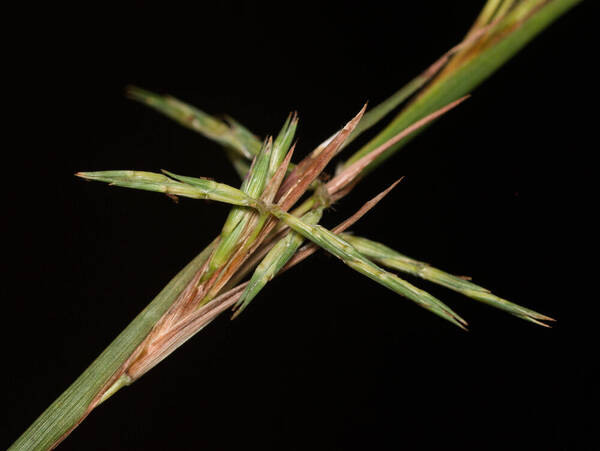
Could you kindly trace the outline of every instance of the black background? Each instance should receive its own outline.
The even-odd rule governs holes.
[[[223,316],[136,383],[93,412],[62,445],[60,449],[520,449],[593,449],[589,436],[598,401],[591,310],[598,296],[591,286],[593,268],[583,256],[593,254],[593,154],[597,152],[590,20],[589,5],[581,5],[556,23],[475,92],[474,96],[401,151],[323,219],[331,227],[402,175],[407,178],[353,230],[453,273],[467,274],[496,293],[559,319],[553,330],[540,328],[421,281],[414,281],[452,306],[470,322],[470,333],[463,332],[355,273],[322,252],[270,284],[236,322]],[[76,171],[114,169],[168,170],[239,184],[218,145],[123,97],[124,86],[132,84],[176,96],[213,114],[230,114],[261,136],[278,131],[289,110],[300,112],[298,157],[305,154],[353,116],[368,99],[374,106],[460,40],[478,12],[481,2],[416,2],[310,5],[292,2],[269,8],[240,2],[208,7],[149,6],[142,1],[111,9],[90,6],[25,12],[18,37],[28,40],[23,51],[11,50],[10,71],[16,82],[4,86],[8,95],[19,95],[10,108],[6,131],[19,139],[5,142],[5,153],[17,158],[5,162],[5,248],[3,266],[5,411],[10,414],[3,427],[3,444],[8,446],[100,353],[173,275],[218,233],[228,207],[183,199],[178,205],[163,196],[82,182],[71,175]]]

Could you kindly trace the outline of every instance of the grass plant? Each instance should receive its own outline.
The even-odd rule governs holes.
[[[127,95],[220,144],[242,180],[239,188],[210,179],[179,175],[166,171],[162,173],[122,170],[76,173],[83,179],[108,183],[114,186],[158,192],[176,198],[206,199],[232,205],[219,235],[171,281],[90,366],[24,433],[10,449],[49,449],[58,445],[95,408],[123,387],[133,383],[223,312],[232,309],[234,318],[240,315],[271,280],[320,249],[333,255],[350,268],[465,330],[468,323],[445,303],[400,277],[396,272],[407,273],[438,284],[535,324],[547,327],[552,318],[501,298],[464,278],[455,276],[404,255],[380,243],[345,231],[387,195],[400,179],[375,197],[338,226],[330,230],[318,223],[333,204],[351,193],[364,177],[435,121],[467,99],[470,92],[546,27],[580,0],[489,0],[465,38],[424,71],[382,103],[369,109],[365,106],[344,126],[300,161],[293,163],[298,115],[291,112],[275,137],[259,138],[233,118],[219,119],[171,96],[153,93],[137,87],[128,88]],[[331,177],[325,172],[328,165],[362,133],[379,124],[402,106],[406,104],[377,135],[340,162]]]

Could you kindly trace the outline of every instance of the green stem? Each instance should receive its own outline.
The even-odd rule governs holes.
[[[210,254],[216,243],[215,239],[210,245],[181,270],[155,298],[121,333],[75,381],[68,389],[64,392],[47,408],[9,449],[14,450],[43,450],[53,447],[84,419],[94,406],[92,404],[113,375],[130,356],[197,272]],[[121,381],[120,385],[108,390],[126,385]]]

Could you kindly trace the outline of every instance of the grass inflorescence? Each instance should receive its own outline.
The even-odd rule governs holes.
[[[400,180],[396,181],[336,227],[329,230],[319,223],[332,205],[352,192],[364,177],[436,120],[463,102],[472,90],[518,51],[537,34],[580,0],[489,0],[465,38],[384,102],[367,110],[366,105],[344,126],[300,161],[293,161],[299,115],[291,112],[277,134],[260,138],[233,118],[218,118],[171,96],[153,93],[137,87],[128,87],[127,96],[220,144],[242,181],[239,188],[208,179],[175,174],[166,170],[159,173],[130,170],[117,170],[76,173],[79,177],[112,185],[161,193],[177,198],[205,199],[230,204],[231,209],[218,235],[205,250],[184,269],[92,364],[32,425],[10,449],[46,449],[56,446],[97,406],[120,389],[134,382],[222,313],[232,309],[234,318],[242,313],[273,278],[296,265],[320,249],[333,255],[350,268],[457,326],[466,330],[467,322],[442,301],[400,277],[396,272],[409,274],[440,285],[537,325],[547,326],[552,318],[499,297],[477,284],[406,256],[383,244],[346,231],[383,199]],[[380,132],[342,161],[338,161],[332,177],[324,177],[326,167],[360,135],[388,117],[403,104],[402,108]]]

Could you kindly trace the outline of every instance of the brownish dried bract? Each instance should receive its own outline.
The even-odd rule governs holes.
[[[366,103],[358,114],[340,130],[330,142],[323,148],[319,147],[297,165],[283,183],[276,197],[277,204],[285,211],[291,207],[304,193],[310,185],[321,173],[345,141],[356,127],[363,115],[366,109]]]
[[[178,204],[179,203],[179,199],[178,196],[171,194],[168,193],[166,194],[174,203]]]
[[[402,181],[403,177],[402,177],[372,199],[365,203],[357,212],[334,228],[331,230],[335,233],[340,233],[346,230],[359,220],[363,216],[380,202],[396,185]],[[319,247],[312,243],[302,247],[282,269],[280,273],[288,269],[302,261],[314,253]]]
[[[132,379],[137,379],[157,364],[185,342],[222,312],[233,306],[237,301],[241,295],[247,283],[244,283],[224,293],[209,303],[199,309],[195,309],[179,321],[167,329],[162,334],[155,336],[150,345],[145,348],[146,354],[141,358],[133,362],[126,370],[127,375]]]
[[[267,203],[272,202],[281,186],[281,184],[285,176],[295,149],[296,143],[294,143],[291,147],[287,154],[285,158],[276,171],[273,176],[268,182],[265,188],[261,197],[261,200]]]
[[[344,168],[340,173],[327,183],[326,188],[333,201],[338,200],[348,194],[355,184],[365,168],[380,155],[389,148],[414,132],[441,116],[461,103],[470,96],[467,95],[443,107],[419,120],[390,139],[383,144],[352,164]]]

